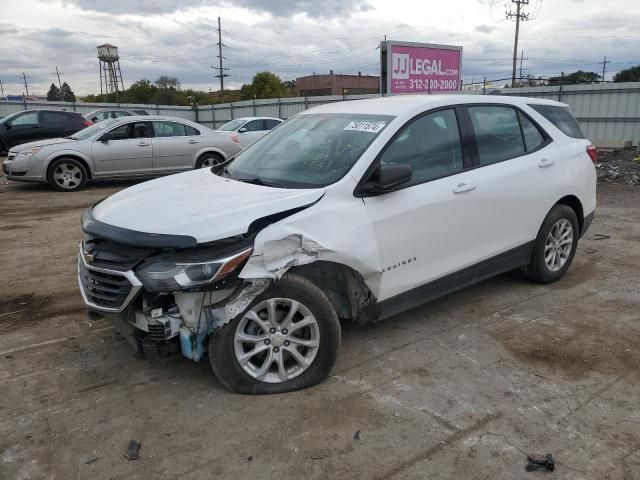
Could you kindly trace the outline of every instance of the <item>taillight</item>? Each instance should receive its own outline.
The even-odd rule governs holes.
[[[586,147],[586,151],[593,163],[596,164],[597,162],[597,150],[595,146],[594,145],[590,145]]]
[[[231,137],[232,142],[238,144],[240,143],[239,138],[237,134],[232,134]]]
[[[92,121],[86,120],[82,123],[87,127],[93,125]]]

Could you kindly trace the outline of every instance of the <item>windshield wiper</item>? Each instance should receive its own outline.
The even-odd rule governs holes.
[[[271,187],[278,188],[289,188],[285,185],[273,182],[268,182],[259,177],[248,178],[244,178],[230,177],[236,180],[246,183],[258,185]]]

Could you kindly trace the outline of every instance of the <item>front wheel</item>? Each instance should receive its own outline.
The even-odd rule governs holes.
[[[579,235],[579,224],[574,210],[566,205],[556,204],[545,218],[537,236],[529,263],[524,270],[526,276],[533,281],[541,283],[551,283],[562,277],[571,265],[577,246]]]
[[[335,362],[340,343],[340,326],[336,313],[326,295],[315,285],[303,277],[293,274],[286,274],[264,293],[256,298],[244,312],[209,338],[209,358],[213,371],[222,384],[231,391],[239,393],[265,394],[286,392],[308,387],[321,382],[329,373]]]
[[[49,167],[47,177],[48,182],[55,190],[68,192],[80,190],[85,186],[87,179],[87,171],[82,163],[72,158],[62,158],[54,161]]]

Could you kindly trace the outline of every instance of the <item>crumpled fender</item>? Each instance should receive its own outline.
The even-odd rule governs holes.
[[[376,296],[379,290],[381,274],[381,263],[373,228],[362,200],[355,197],[346,189],[328,189],[326,195],[314,205],[265,228],[256,236],[253,255],[250,257],[239,276],[244,279],[279,279],[292,267],[311,263],[322,260],[345,265],[359,272],[372,293]],[[354,189],[356,181],[351,178]]]

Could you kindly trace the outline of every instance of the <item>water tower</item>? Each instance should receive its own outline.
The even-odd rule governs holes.
[[[101,93],[116,93],[124,91],[124,87],[122,77],[119,61],[118,48],[110,44],[106,43],[97,47],[97,54],[100,66],[100,79]]]

